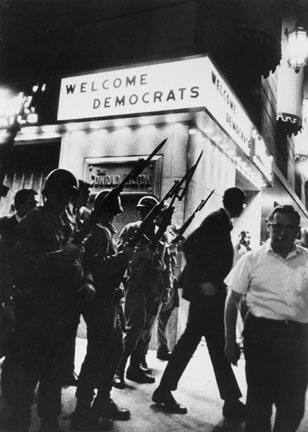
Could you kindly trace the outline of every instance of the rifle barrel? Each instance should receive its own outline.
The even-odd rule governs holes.
[[[179,200],[183,200],[182,199],[185,195],[188,188],[190,182],[193,176],[200,161],[203,154],[203,150],[202,150],[197,160],[186,173],[186,179],[185,177],[186,182],[185,186],[182,191],[182,192],[179,197]]]
[[[213,194],[215,190],[214,188],[205,199],[201,200],[201,201],[198,206],[195,210],[190,216],[183,224],[181,228],[180,227],[179,232],[175,239],[171,242],[175,244],[176,243],[180,240],[186,230],[192,222],[194,218],[196,213],[201,210]]]
[[[139,159],[139,160],[134,168],[127,174],[123,180],[106,195],[104,199],[106,199],[110,194],[114,194],[118,195],[123,189],[124,185],[130,181],[131,180],[135,180],[141,173],[146,167],[154,156],[158,153],[165,144],[167,140],[167,138],[165,138],[153,151],[146,159]]]
[[[197,211],[200,211],[204,206],[213,194],[215,190],[214,188],[205,199],[201,201],[198,207],[197,206]]]
[[[153,151],[147,158],[145,161],[145,163],[149,162],[161,149],[165,144],[167,140],[167,138],[165,138]]]

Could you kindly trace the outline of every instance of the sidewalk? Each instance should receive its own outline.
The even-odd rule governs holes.
[[[205,345],[202,341],[183,376],[180,382],[179,388],[175,395],[178,400],[188,408],[187,415],[170,414],[160,411],[150,398],[157,384],[139,384],[129,381],[130,387],[123,390],[112,389],[112,397],[119,405],[131,409],[131,420],[124,422],[115,422],[113,430],[119,432],[174,432],[178,431],[211,432],[227,431],[239,432],[243,429],[237,425],[229,425],[228,430],[220,427],[223,419],[221,414],[223,402],[220,400],[213,372]],[[74,388],[70,387],[62,390],[63,412],[60,419],[61,426],[67,431],[69,430],[69,415],[73,410],[75,405]],[[147,358],[147,363],[152,370],[158,384],[166,363],[156,359],[156,351],[150,351]],[[75,367],[78,372],[86,351],[86,339],[77,338]],[[243,360],[235,371],[244,395],[246,390],[244,377]],[[34,405],[31,432],[36,432],[39,423],[35,413]]]
[[[156,387],[156,384],[138,384],[128,381],[132,385],[124,390],[113,389],[112,396],[118,404],[131,410],[131,420],[124,422],[115,422],[113,430],[117,432],[175,432],[179,431],[210,432],[241,432],[243,425],[224,423],[221,413],[223,404],[219,397],[214,375],[205,344],[202,340],[180,382],[179,388],[175,393],[176,399],[187,407],[189,412],[185,415],[170,414],[160,411],[157,406],[152,403],[151,398],[152,393]],[[69,416],[75,405],[75,388],[71,387],[63,390],[62,398],[63,402],[63,410],[60,420],[61,425],[65,431],[69,431]],[[148,365],[153,368],[153,373],[158,383],[166,363],[156,359],[156,351],[150,351],[148,355]],[[86,346],[86,340],[78,337],[76,347],[76,371],[78,371],[85,354]],[[241,389],[245,397],[246,389],[244,374],[244,360],[241,359],[238,367],[234,369]],[[33,419],[30,432],[36,432],[39,424],[35,411],[37,406],[33,405]],[[308,409],[298,432],[308,432]]]

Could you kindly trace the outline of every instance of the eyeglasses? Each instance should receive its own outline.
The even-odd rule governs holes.
[[[268,225],[271,226],[274,232],[280,232],[285,230],[286,231],[291,232],[296,230],[300,227],[294,225],[288,224],[286,225],[279,223],[268,222]]]

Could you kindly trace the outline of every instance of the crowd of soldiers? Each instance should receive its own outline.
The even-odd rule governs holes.
[[[38,206],[38,193],[31,189],[22,189],[15,194],[13,215],[0,219],[1,289],[1,302],[7,309],[12,305],[14,320],[14,330],[2,348],[5,359],[2,366],[1,393],[7,408],[7,429],[13,432],[28,432],[31,424],[31,406],[35,395],[37,402],[37,413],[41,421],[39,432],[57,432],[61,430],[57,420],[61,410],[61,388],[65,385],[76,384],[76,406],[71,419],[71,429],[79,431],[109,430],[115,420],[129,420],[130,410],[118,406],[110,397],[112,386],[122,388],[126,386],[125,378],[140,383],[153,383],[155,380],[145,362],[155,318],[160,314],[159,335],[160,346],[158,357],[167,361],[169,353],[165,331],[168,319],[178,300],[175,281],[176,247],[172,242],[176,236],[176,229],[170,224],[156,236],[162,223],[165,209],[154,196],[143,196],[136,205],[141,220],[126,225],[115,242],[114,218],[123,211],[120,195],[103,190],[95,196],[93,209],[88,208],[90,184],[77,179],[72,173],[64,169],[56,169],[47,176],[42,193],[43,204]],[[87,350],[77,381],[74,372],[75,339],[81,315],[86,323],[87,335]],[[145,224],[139,237],[142,223],[154,207],[161,208],[151,223]]]

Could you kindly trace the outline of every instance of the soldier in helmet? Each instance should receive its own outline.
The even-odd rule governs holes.
[[[0,301],[4,303],[6,311],[10,311],[11,321],[11,330],[13,329],[14,311],[14,303],[13,299],[15,294],[14,291],[13,279],[15,263],[14,260],[14,251],[18,242],[18,227],[21,220],[37,206],[37,192],[32,189],[21,189],[16,192],[13,205],[14,210],[14,214],[0,219],[0,234],[3,241],[5,256],[1,256],[1,262],[3,273],[1,276],[2,282],[6,277],[6,284],[3,284],[3,296],[0,295]],[[15,369],[15,358],[16,354],[11,348],[8,339],[4,352],[0,353],[0,358],[5,352],[5,360],[2,366],[1,381],[1,393],[5,401],[8,408],[10,407],[10,401],[16,390],[14,386],[12,377]],[[6,262],[6,267],[3,266]]]
[[[69,223],[71,225],[73,241],[78,244],[82,243],[83,239],[87,236],[89,228],[90,211],[87,206],[89,201],[91,184],[81,179],[78,179],[79,187],[79,192],[73,201],[71,201],[66,211],[66,215]],[[62,364],[63,374],[62,383],[63,387],[76,386],[78,377],[75,371],[75,344],[78,327],[81,317],[76,315],[76,321],[74,326],[72,326],[71,343],[67,343],[66,347],[67,351],[66,355],[63,355],[63,366]]]
[[[37,407],[38,415],[41,420],[40,432],[61,432],[57,419],[61,409],[61,369],[62,355],[71,324],[76,321],[74,316],[79,307],[78,290],[88,293],[89,288],[86,283],[82,284],[83,273],[81,268],[79,248],[69,241],[71,232],[67,220],[64,216],[68,205],[78,191],[78,181],[72,173],[64,169],[56,169],[47,176],[43,191],[44,205],[34,210],[20,222],[18,229],[20,242],[15,262],[16,310],[16,320],[14,340],[18,354],[15,381],[14,419],[15,423],[13,431],[28,432],[31,420],[31,405],[35,386],[39,381]]]
[[[113,237],[116,231],[113,225],[114,218],[123,211],[119,195],[108,194],[108,191],[102,191],[95,197],[94,208],[90,220],[90,231],[84,245],[85,249],[83,262],[85,271],[91,278],[95,291],[94,301],[87,303],[83,308],[82,313],[87,325],[88,344],[86,356],[81,368],[76,394],[77,400],[77,405],[72,417],[71,426],[73,430],[99,430],[112,427],[113,420],[129,420],[130,412],[126,409],[120,409],[110,397],[113,377],[118,363],[118,352],[123,350],[117,346],[122,344],[122,336],[119,315],[119,306],[122,295],[119,286],[132,253],[131,249],[124,245],[122,251],[118,252]],[[98,390],[94,399],[94,390],[96,386]]]
[[[140,383],[152,383],[156,381],[147,367],[145,360],[145,356],[150,338],[153,325],[158,310],[161,293],[164,266],[163,257],[164,252],[160,248],[160,253],[156,250],[152,250],[145,244],[138,247],[136,251],[130,267],[126,285],[125,306],[125,322],[126,332],[124,338],[124,352],[114,381],[114,385],[119,388],[125,387],[124,375],[126,364],[130,356],[130,363],[125,376],[130,380]],[[136,206],[141,220],[125,226],[120,235],[121,241],[125,243],[129,238],[134,237],[140,226],[142,221],[148,213],[159,201],[153,196],[144,196],[138,202]],[[155,234],[157,228],[154,223],[144,234],[150,241]],[[163,247],[159,243],[159,248]]]

